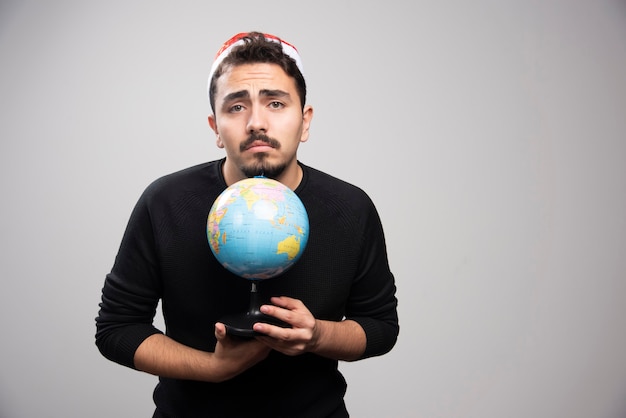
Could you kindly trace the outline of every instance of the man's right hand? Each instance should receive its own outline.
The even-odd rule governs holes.
[[[219,365],[219,371],[223,378],[218,381],[224,381],[234,377],[258,363],[267,357],[271,349],[265,344],[253,338],[249,339],[243,339],[229,336],[226,332],[226,328],[224,324],[218,322],[215,326],[215,335],[217,339],[217,343],[213,357],[213,361]]]
[[[134,358],[134,364],[137,369],[154,375],[171,378],[212,382],[221,382],[233,378],[266,358],[271,350],[267,345],[255,339],[244,340],[227,336],[224,324],[218,323],[215,326],[215,335],[217,339],[217,344],[213,353],[195,349],[179,343],[169,337],[162,334],[154,334],[144,340],[136,350]]]

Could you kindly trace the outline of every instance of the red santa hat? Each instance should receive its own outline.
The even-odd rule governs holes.
[[[224,43],[217,53],[211,68],[208,79],[209,87],[214,73],[223,60],[229,55],[233,48],[244,43],[243,38],[249,36],[249,32],[245,32],[237,34]],[[285,41],[274,35],[264,33],[265,40],[273,41],[281,44],[283,52],[294,60],[301,73],[303,73],[303,67],[301,58],[295,46]]]

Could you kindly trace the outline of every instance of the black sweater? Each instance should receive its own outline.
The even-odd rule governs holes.
[[[133,211],[112,270],[105,280],[97,323],[96,343],[103,355],[109,359],[132,368],[135,351],[145,338],[159,332],[152,324],[158,302],[161,298],[167,335],[184,345],[211,352],[215,348],[214,323],[226,314],[244,312],[248,309],[250,282],[228,272],[217,262],[208,245],[206,231],[207,215],[215,199],[226,187],[221,169],[224,159],[189,168],[157,180],[146,189]],[[359,322],[367,335],[367,345],[363,358],[384,354],[394,346],[399,331],[394,279],[389,269],[382,227],[374,205],[366,194],[358,188],[302,164],[304,176],[296,192],[308,212],[310,230],[308,243],[300,260],[283,275],[264,281],[259,290],[262,299],[282,295],[300,299],[316,318],[337,321],[347,318]],[[336,361],[309,354],[291,357],[273,351],[266,360],[227,382],[217,384],[161,378],[153,397],[161,413],[178,417],[266,416],[279,417],[325,417],[342,407],[346,384],[338,370]]]

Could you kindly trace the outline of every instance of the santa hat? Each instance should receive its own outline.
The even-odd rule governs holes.
[[[234,36],[224,43],[217,53],[211,68],[208,79],[209,89],[210,87],[211,80],[217,68],[230,53],[234,47],[244,44],[245,43],[244,38],[250,35],[247,31]],[[276,42],[281,44],[283,52],[284,53],[294,60],[301,73],[303,73],[303,67],[301,58],[295,46],[273,35],[264,33],[263,35],[266,40]]]

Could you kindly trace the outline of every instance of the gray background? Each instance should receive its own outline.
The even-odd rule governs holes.
[[[588,0],[476,1],[200,1],[5,1],[0,2],[0,212],[0,417],[149,417],[152,411],[151,391],[157,379],[105,361],[93,344],[94,324],[102,283],[112,264],[131,209],[145,186],[160,175],[222,156],[207,125],[206,75],[216,49],[235,32],[255,29],[274,33],[295,44],[302,54],[315,113],[309,142],[301,146],[301,160],[364,188],[377,203],[387,234],[390,262],[399,287],[401,334],[396,348],[387,356],[342,366],[349,382],[347,401],[354,417],[526,418],[621,418],[626,416],[626,7],[623,1]]]

